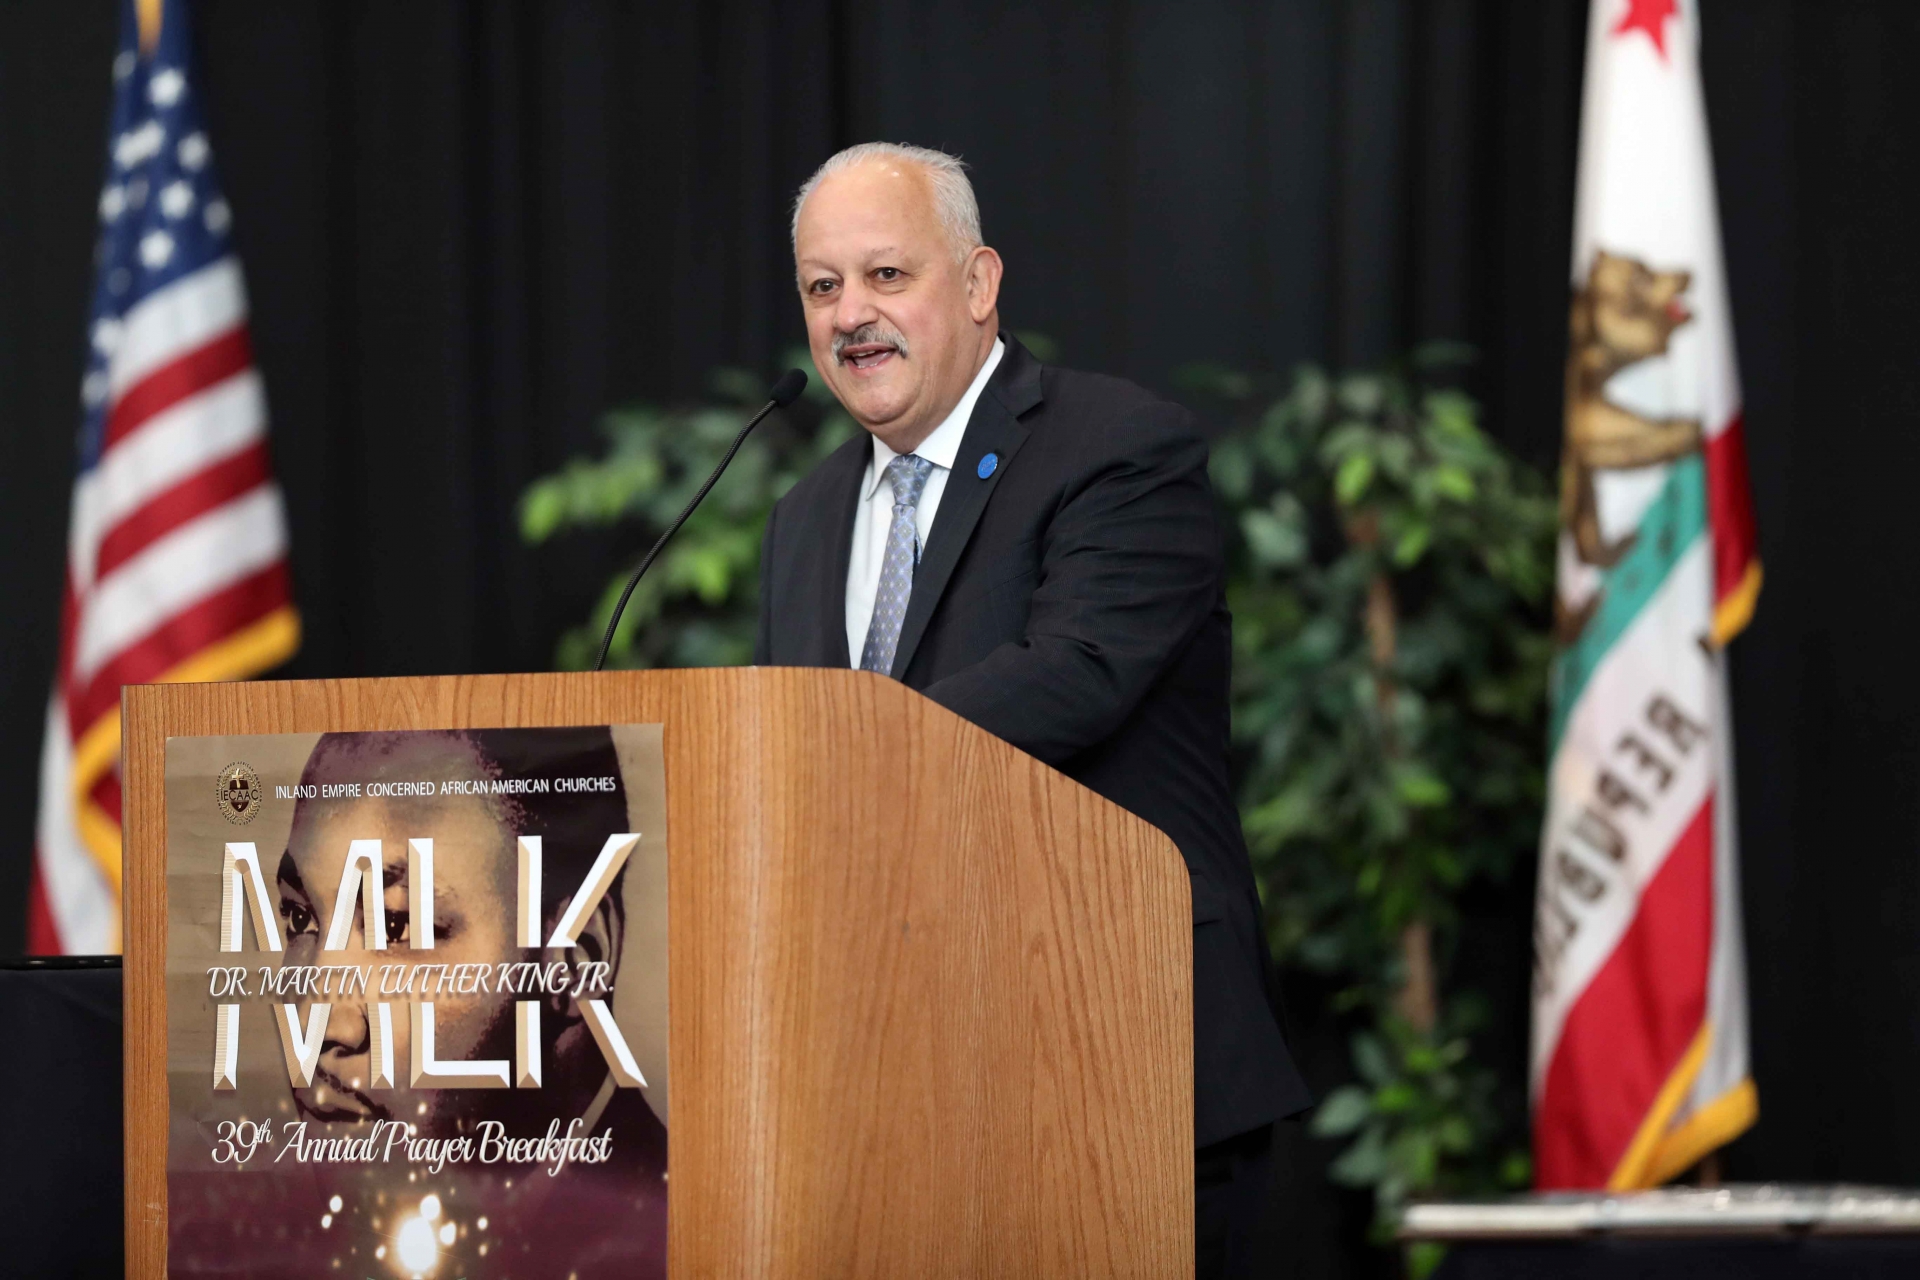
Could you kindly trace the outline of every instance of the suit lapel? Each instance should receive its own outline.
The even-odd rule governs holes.
[[[1010,334],[1001,334],[1008,350],[975,406],[938,507],[930,538],[917,568],[891,674],[898,679],[908,670],[918,645],[987,504],[1029,432],[1018,418],[1041,400],[1040,365]],[[997,465],[985,478],[979,474],[981,460],[990,452],[997,455]]]
[[[816,587],[814,627],[824,665],[842,667],[851,666],[846,627],[846,591],[852,539],[861,486],[872,451],[871,436],[860,430],[855,437],[834,451],[823,465],[825,496],[823,507],[830,522],[821,543],[831,549]]]

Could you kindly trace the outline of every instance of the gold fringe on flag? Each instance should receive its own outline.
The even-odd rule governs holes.
[[[139,32],[140,47],[143,55],[151,55],[157,44],[162,22],[164,0],[135,0],[135,9]]]

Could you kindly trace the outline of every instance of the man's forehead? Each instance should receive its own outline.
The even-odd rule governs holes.
[[[415,838],[452,839],[465,846],[478,838],[490,845],[510,839],[511,834],[485,800],[469,797],[438,797],[426,799],[345,802],[331,805],[325,801],[305,802],[325,806],[296,825],[287,850],[298,860],[319,859],[336,862],[344,859],[353,840],[381,839],[383,859],[388,863],[405,863],[408,840]]]
[[[427,732],[423,733],[358,735],[324,742],[311,756],[304,773],[309,780],[329,780],[405,777],[405,770],[424,765],[443,767],[470,766],[476,761],[473,744],[452,735]]]
[[[928,181],[914,166],[902,168],[870,163],[828,175],[802,203],[796,237],[801,242],[824,239],[837,241],[847,238],[878,238],[892,240],[896,249],[902,239],[921,239],[928,231],[939,234]]]
[[[887,158],[875,158],[837,170],[822,177],[807,200],[810,206],[816,201],[890,205],[901,208],[908,208],[929,200],[931,192],[930,175],[919,164]]]

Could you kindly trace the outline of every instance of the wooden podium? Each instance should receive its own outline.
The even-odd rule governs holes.
[[[1161,832],[896,682],[861,672],[796,668],[141,686],[124,690],[126,1274],[165,1275],[167,1204],[165,743],[168,736],[639,723],[664,725],[669,848],[670,1272],[674,1277],[1026,1277],[1190,1275],[1193,1262],[1193,1079],[1189,881],[1181,858]]]

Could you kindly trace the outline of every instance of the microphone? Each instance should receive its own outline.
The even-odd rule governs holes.
[[[626,584],[608,624],[594,669],[597,673],[603,669],[620,618],[633,592],[666,543],[681,527],[714,486],[752,430],[773,410],[789,406],[800,396],[808,381],[807,375],[799,369],[790,369],[777,380],[770,390],[770,398],[743,427],[709,477],[652,547]]]

